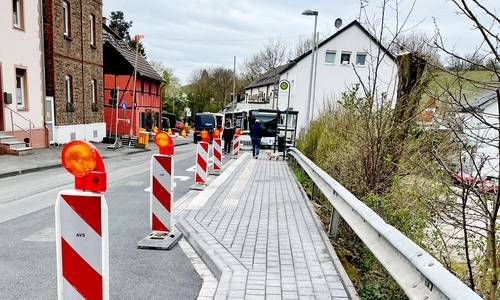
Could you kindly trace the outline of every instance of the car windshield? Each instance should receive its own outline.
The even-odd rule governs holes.
[[[196,115],[195,127],[198,129],[206,128],[207,129],[213,129],[215,125],[214,117],[210,115],[198,115],[197,117]]]

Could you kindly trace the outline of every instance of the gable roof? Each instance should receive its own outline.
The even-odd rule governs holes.
[[[259,77],[246,87],[246,89],[256,87],[266,86],[274,83],[276,79],[280,75],[293,67],[297,63],[306,57],[311,54],[312,50],[308,50],[308,51],[299,56],[292,60],[288,63],[266,72]],[[386,48],[370,33],[357,21],[355,20],[350,23],[329,37],[318,44],[318,49],[348,29],[354,26],[358,27],[361,31],[371,39],[391,60],[395,61],[396,57]]]
[[[341,34],[348,29],[354,26],[358,27],[361,31],[373,41],[388,57],[394,61],[396,60],[396,57],[386,48],[365,28],[356,20],[355,20],[350,23],[326,39],[319,43],[317,47],[318,49],[333,39]],[[289,63],[287,68],[283,69],[282,72],[285,72],[291,68],[296,63],[297,63],[312,53],[312,49],[311,49],[294,59]]]
[[[270,85],[275,83],[277,79],[279,80],[280,75],[282,72],[282,70],[286,68],[291,63],[287,63],[287,64],[279,66],[264,73],[246,87],[246,89]]]
[[[108,25],[103,24],[103,44],[109,43],[130,65],[133,69],[135,62],[135,51],[131,48],[127,42],[123,40],[107,26]],[[139,76],[146,77],[155,80],[159,81],[163,81],[163,79],[152,67],[142,55],[138,55],[137,70]]]

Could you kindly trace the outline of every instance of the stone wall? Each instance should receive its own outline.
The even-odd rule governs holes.
[[[103,61],[102,38],[102,0],[67,0],[70,6],[71,17],[70,34],[68,38],[63,35],[63,1],[45,0],[44,15],[45,19],[44,24],[46,54],[47,96],[54,96],[55,102],[55,120],[57,126],[104,122],[103,105],[103,70],[102,65]],[[71,75],[73,83],[73,111],[68,110],[66,98],[65,83],[65,75]],[[95,15],[95,46],[90,45],[90,14]],[[96,110],[92,110],[91,79],[96,80],[97,85]]]

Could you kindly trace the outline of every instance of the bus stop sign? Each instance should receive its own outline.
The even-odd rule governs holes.
[[[284,111],[288,110],[289,105],[290,87],[290,82],[287,80],[280,80],[278,87],[278,92],[277,107],[279,111]]]

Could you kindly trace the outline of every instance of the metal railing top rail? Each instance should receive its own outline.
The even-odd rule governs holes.
[[[289,152],[325,196],[336,211],[370,250],[403,290],[410,299],[482,299],[477,294],[445,268],[440,262],[395,228],[387,223],[377,214],[303,154],[297,148],[290,148]]]
[[[31,124],[32,126],[36,125],[30,120],[32,119],[29,119],[23,116],[16,111],[9,107],[10,106],[4,105],[4,107],[11,111],[13,113],[20,117]]]
[[[3,106],[6,108],[10,111],[11,117],[11,128],[13,135],[14,133],[14,127],[16,127],[20,129],[26,133],[29,134],[29,144],[31,148],[33,142],[32,139],[32,129],[34,128],[35,124],[29,119],[23,116],[11,108],[6,105]],[[14,122],[13,114],[14,114],[19,117],[28,122],[29,125],[29,129],[25,129],[19,125],[15,123]]]

